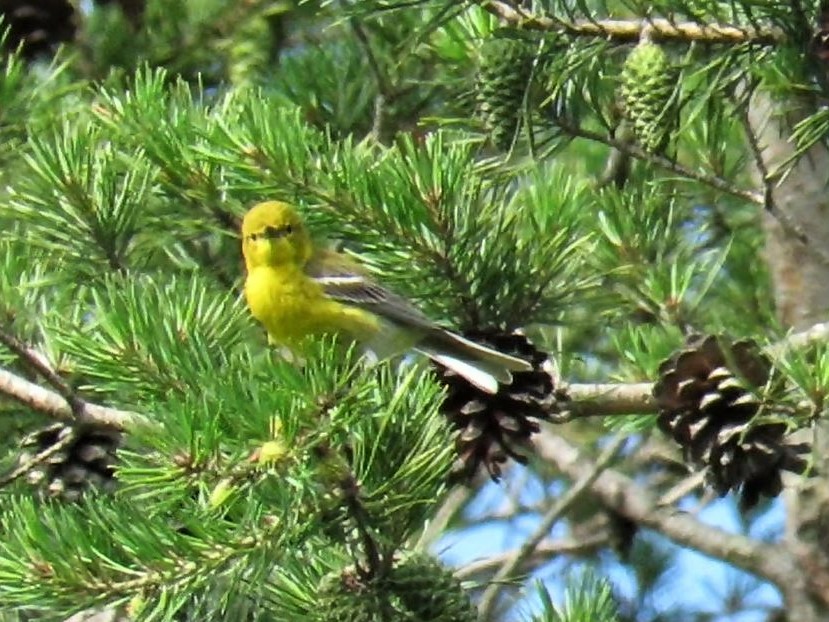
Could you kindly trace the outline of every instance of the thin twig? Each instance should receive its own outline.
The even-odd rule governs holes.
[[[631,171],[631,155],[612,147],[607,159],[604,170],[597,179],[597,186],[600,188],[613,184],[618,188],[623,188],[629,179]],[[624,119],[620,119],[613,132],[613,138],[629,143],[633,143],[633,134],[629,123]]]
[[[377,142],[381,139],[384,128],[385,111],[387,103],[393,97],[393,89],[382,69],[375,54],[368,36],[359,20],[353,17],[348,20],[358,42],[365,54],[371,71],[374,77],[378,90],[374,103],[374,111],[371,135]]]
[[[653,38],[658,39],[689,41],[701,41],[709,43],[744,43],[749,42],[766,45],[780,44],[786,40],[785,34],[782,29],[771,27],[756,28],[752,27],[746,28],[724,24],[689,22],[679,22],[663,18],[649,18],[645,20],[617,20],[611,19],[567,21],[556,17],[535,15],[517,6],[499,0],[481,0],[477,3],[487,11],[499,17],[504,23],[527,30],[552,31],[578,36],[598,37],[621,42],[639,41],[643,27],[651,27]]]
[[[590,487],[615,457],[625,442],[624,437],[617,437],[597,460],[590,470],[580,475],[577,480],[557,502],[553,504],[541,519],[532,534],[504,564],[495,575],[482,596],[479,605],[478,620],[484,621],[489,619],[502,589],[504,582],[512,578],[516,570],[530,558],[558,520]]]
[[[583,538],[566,538],[555,540],[544,540],[538,544],[530,557],[523,561],[521,572],[537,567],[554,557],[562,555],[587,555],[596,551],[606,545],[609,539],[609,534],[605,530]],[[471,562],[455,571],[455,576],[461,580],[468,580],[501,567],[517,554],[518,550],[509,550],[502,553]]]
[[[762,181],[763,187],[763,204],[766,210],[770,210],[774,209],[773,194],[773,183],[762,154],[762,150],[759,144],[749,121],[748,114],[748,106],[746,106],[740,117],[741,123],[745,132],[747,141]]]
[[[630,168],[631,156],[615,148],[613,148],[608,156],[604,170],[598,179],[597,184],[599,188],[605,187],[613,184],[615,187],[620,189],[624,187],[630,176]]]
[[[375,576],[381,572],[383,561],[377,544],[370,531],[365,509],[360,498],[360,486],[353,474],[349,473],[338,485],[343,495],[344,502],[349,514],[353,520],[361,540],[363,551],[368,567],[364,571],[367,578]],[[359,561],[355,559],[356,568],[361,569]]]
[[[440,537],[444,534],[446,527],[471,498],[473,493],[478,488],[474,483],[469,486],[456,486],[449,492],[428,524],[421,535],[415,548],[419,550],[427,550]],[[477,476],[483,481],[483,473]]]
[[[720,177],[699,172],[686,167],[670,159],[660,155],[648,152],[636,145],[573,125],[563,119],[559,118],[554,121],[559,128],[572,136],[602,143],[615,148],[622,152],[698,182],[705,184],[722,192],[742,199],[751,203],[764,206],[765,200],[763,193],[735,188],[732,182]]]
[[[699,471],[683,479],[663,494],[656,503],[661,506],[670,506],[693,492],[703,485],[705,480],[705,471]]]
[[[747,113],[741,116],[741,120],[752,155],[763,185],[763,206],[767,213],[778,222],[783,230],[790,235],[825,263],[829,263],[829,255],[820,245],[812,243],[807,231],[786,212],[779,208],[774,199],[774,181],[775,175],[772,175],[767,166],[763,156],[763,151],[752,128]]]
[[[0,488],[4,487],[30,471],[47,460],[53,455],[62,451],[76,440],[75,430],[69,429],[64,437],[32,457],[24,461],[8,473],[0,478]]]

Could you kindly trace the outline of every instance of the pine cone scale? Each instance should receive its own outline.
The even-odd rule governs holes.
[[[527,462],[526,454],[530,447],[530,438],[541,429],[539,422],[557,411],[557,397],[554,378],[555,366],[551,364],[547,354],[539,350],[521,333],[506,334],[493,331],[467,334],[466,337],[502,352],[523,358],[533,365],[533,371],[513,373],[513,383],[501,386],[499,392],[493,395],[484,393],[445,368],[435,365],[438,378],[448,389],[441,409],[455,430],[455,444],[458,457],[453,468],[453,478],[466,479],[483,467],[494,480],[500,478],[503,464],[510,458],[521,463]]]
[[[786,444],[787,425],[782,422],[754,421],[764,403],[757,393],[768,385],[771,372],[771,363],[753,342],[744,341],[733,343],[721,336],[694,336],[689,339],[688,347],[660,364],[660,378],[654,386],[653,393],[659,408],[658,427],[681,446],[686,457],[698,466],[706,469],[706,480],[721,496],[734,489],[740,489],[742,507],[751,507],[762,496],[776,496],[782,488],[781,469],[801,473],[808,463],[799,455],[809,450],[801,445]]]

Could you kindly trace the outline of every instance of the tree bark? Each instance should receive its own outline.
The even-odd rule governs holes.
[[[794,123],[809,113],[808,101],[799,111],[781,113],[782,105],[763,92],[758,90],[752,97],[747,116],[755,154],[755,178],[765,190],[766,204],[760,215],[765,236],[765,256],[770,272],[778,316],[782,324],[796,330],[826,320],[829,309],[829,158],[829,150],[820,142],[792,162],[796,149],[790,133]],[[826,601],[829,594],[829,498],[829,446],[827,439],[829,424],[825,420],[814,429],[814,451],[818,475],[801,481],[786,490],[787,522],[783,543],[795,556],[802,575],[779,586],[786,602],[787,618],[801,622],[816,622],[829,619]]]

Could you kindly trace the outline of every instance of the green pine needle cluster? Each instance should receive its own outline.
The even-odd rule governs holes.
[[[172,383],[194,382],[188,388],[159,386],[154,396],[126,383],[112,387],[122,396],[131,395],[163,430],[145,429],[131,437],[132,447],[120,452],[119,489],[112,500],[95,496],[71,507],[53,506],[45,523],[40,520],[38,506],[22,497],[9,497],[0,525],[7,537],[0,557],[7,605],[53,607],[67,611],[83,592],[85,606],[99,602],[114,603],[141,593],[144,600],[170,613],[182,608],[188,596],[206,589],[220,602],[235,596],[239,579],[277,591],[270,578],[275,565],[300,565],[308,541],[365,562],[361,541],[352,536],[354,529],[366,529],[386,556],[419,529],[443,487],[452,458],[448,432],[438,412],[441,391],[416,368],[400,371],[349,366],[337,361],[336,350],[322,343],[314,367],[303,372],[266,354],[242,348],[229,360],[204,361],[204,369],[181,369],[181,376],[166,375]],[[284,448],[277,460],[260,460],[256,449],[273,442]],[[120,373],[134,375],[150,384],[162,371],[120,369]],[[36,574],[52,596],[44,600],[30,584]],[[345,490],[342,480],[355,481],[356,490]],[[35,524],[39,527],[20,531],[17,526]],[[334,476],[326,463],[338,463]]]
[[[416,546],[446,492],[455,440],[440,410],[444,392],[423,363],[407,358],[370,365],[347,345],[325,337],[309,344],[307,360],[295,361],[271,345],[244,305],[238,232],[241,217],[253,203],[273,198],[296,204],[320,243],[341,248],[434,319],[452,328],[499,333],[525,327],[540,349],[554,352],[567,383],[650,382],[691,330],[778,340],[773,291],[761,254],[764,238],[743,113],[755,88],[765,88],[780,102],[793,95],[823,98],[822,79],[805,60],[804,41],[818,7],[796,12],[776,3],[678,1],[654,5],[544,2],[532,6],[545,20],[497,16],[490,5],[433,0],[317,1],[147,0],[140,16],[129,16],[114,2],[76,2],[78,38],[47,60],[4,51],[0,68],[0,333],[11,335],[62,379],[61,391],[141,416],[119,447],[114,494],[90,493],[74,504],[46,498],[19,476],[0,489],[0,607],[24,618],[57,619],[94,607],[120,606],[135,620],[472,620],[475,608],[452,572]],[[675,37],[669,52],[649,41],[631,49],[631,33],[590,35],[590,27],[607,19],[640,22],[648,16],[780,28],[787,40],[709,44]],[[774,357],[786,389],[771,414],[794,429],[820,419],[829,385],[829,349],[818,345]],[[578,575],[560,603],[540,590],[538,622],[616,622],[620,598],[606,582]],[[1,395],[0,466],[6,475],[19,465],[20,438],[55,420],[51,413]],[[639,571],[636,615],[644,619],[667,559],[635,549],[626,562]],[[591,418],[555,428],[587,456],[601,448],[607,429]],[[606,524],[606,509],[587,496],[555,526],[577,539],[580,527]],[[0,345],[1,371],[54,390],[58,389],[10,344]],[[819,105],[794,128],[797,155],[824,140],[829,116]],[[656,436],[652,413],[607,418],[611,427],[645,443]],[[559,490],[563,474],[545,464],[530,464],[529,490]],[[629,165],[608,184],[602,173],[625,146],[627,123],[642,148],[623,154]],[[448,526],[460,530],[477,520],[461,511]]]
[[[542,612],[532,617],[532,622],[619,622],[620,618],[617,604],[610,584],[596,575],[594,571],[584,570],[569,580],[562,605],[558,606],[554,603],[547,589],[539,582],[536,586],[537,594],[542,606]]]

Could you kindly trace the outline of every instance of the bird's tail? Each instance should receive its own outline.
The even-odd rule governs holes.
[[[450,331],[436,330],[418,343],[416,349],[434,361],[446,367],[468,380],[471,384],[488,393],[497,393],[499,383],[508,384],[512,382],[512,372],[532,371],[532,365],[527,361],[476,343]]]

